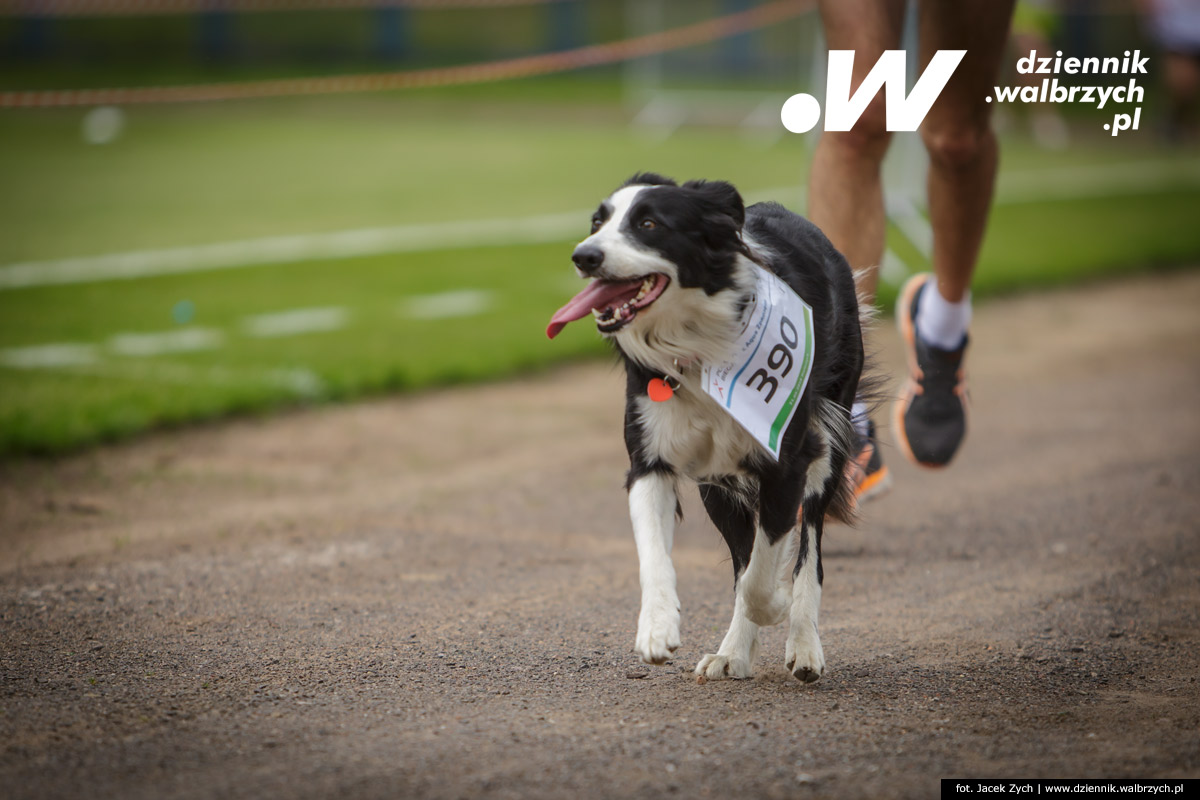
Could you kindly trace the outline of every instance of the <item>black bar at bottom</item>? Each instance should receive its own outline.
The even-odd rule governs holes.
[[[1200,779],[1151,779],[1139,780],[1117,779],[941,779],[941,800],[949,798],[1024,797],[1060,797],[1065,799],[1092,798],[1099,796],[1134,797],[1174,797],[1200,789]]]

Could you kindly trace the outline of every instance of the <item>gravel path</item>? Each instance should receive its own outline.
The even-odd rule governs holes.
[[[931,797],[943,777],[1200,777],[1200,496],[1200,272],[1189,272],[988,303],[977,310],[971,359],[972,432],[959,462],[941,473],[916,471],[887,449],[897,488],[868,508],[861,526],[828,531],[822,621],[828,672],[811,687],[792,680],[783,667],[784,630],[768,631],[754,681],[696,683],[690,669],[720,641],[733,606],[729,554],[691,491],[676,545],[685,641],[672,664],[642,667],[632,653],[638,599],[636,559],[622,492],[621,379],[613,367],[582,366],[527,380],[163,433],[60,461],[0,465],[0,780],[5,797],[650,797]],[[876,335],[888,368],[901,364],[893,330]]]

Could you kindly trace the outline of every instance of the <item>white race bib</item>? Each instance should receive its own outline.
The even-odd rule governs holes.
[[[736,341],[733,358],[728,362],[702,368],[701,379],[704,390],[777,460],[784,433],[790,423],[811,374],[814,353],[812,309],[782,280],[766,269],[756,268],[756,285],[745,327]]]

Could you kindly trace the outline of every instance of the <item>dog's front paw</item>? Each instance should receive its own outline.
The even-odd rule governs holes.
[[[695,669],[695,674],[709,680],[736,679],[747,679],[753,677],[753,668],[748,660],[719,654],[706,654],[698,663]]]
[[[823,674],[825,666],[822,644],[815,633],[802,637],[790,636],[786,646],[785,662],[786,668],[799,680],[806,683],[816,682]]]
[[[639,619],[635,650],[643,662],[654,664],[664,664],[680,646],[680,636],[679,627],[680,615],[677,606],[671,603],[660,603],[655,605],[644,604]]]

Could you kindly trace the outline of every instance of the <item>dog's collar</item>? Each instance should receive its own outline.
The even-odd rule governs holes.
[[[647,394],[653,402],[664,402],[672,398],[681,385],[680,381],[669,373],[660,377],[652,378],[647,385]],[[681,374],[696,361],[692,359],[684,359],[674,358],[673,363],[676,374]]]

